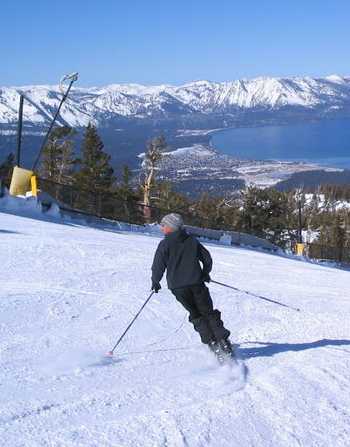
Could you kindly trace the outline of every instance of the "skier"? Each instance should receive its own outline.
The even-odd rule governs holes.
[[[219,310],[214,309],[212,300],[208,289],[205,284],[210,282],[210,272],[212,268],[212,258],[208,251],[194,236],[187,234],[183,227],[184,223],[181,215],[172,212],[161,220],[161,229],[165,237],[159,244],[154,257],[152,268],[152,289],[156,294],[161,288],[160,282],[166,269],[167,271],[167,283],[170,290],[189,313],[189,320],[193,325],[195,330],[199,333],[202,343],[207,344],[216,355],[220,363],[233,356],[233,349],[229,338],[230,332],[224,327]]]

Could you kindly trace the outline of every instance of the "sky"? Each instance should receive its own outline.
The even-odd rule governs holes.
[[[191,0],[137,0],[63,0],[59,1],[37,0],[1,0],[0,11],[0,85],[57,84],[62,75],[77,70],[80,74],[79,86],[99,86],[113,83],[178,84],[201,79],[221,81],[262,76],[324,76],[330,74],[350,75],[349,45],[350,41],[350,0],[344,0]]]

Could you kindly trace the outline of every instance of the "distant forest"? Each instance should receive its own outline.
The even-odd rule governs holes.
[[[316,192],[319,188],[320,185],[330,185],[341,186],[350,185],[350,170],[338,171],[333,171],[317,170],[315,171],[307,171],[295,173],[288,179],[280,182],[275,185],[275,189],[282,192],[286,192],[298,189],[303,189],[304,192]]]

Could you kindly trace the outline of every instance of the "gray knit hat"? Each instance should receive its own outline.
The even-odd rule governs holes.
[[[166,226],[171,228],[175,230],[175,231],[178,230],[183,227],[184,223],[183,219],[181,215],[176,213],[172,213],[163,217],[160,224],[162,226]]]

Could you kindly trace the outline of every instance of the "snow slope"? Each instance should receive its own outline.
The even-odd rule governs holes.
[[[114,363],[101,363],[101,354],[109,350],[149,293],[150,264],[159,239],[154,236],[101,230],[58,221],[47,222],[0,212],[0,356],[0,444],[8,447],[133,446],[198,446],[232,447],[347,446],[350,438],[350,303],[349,296],[350,276],[347,272],[238,248],[210,246],[214,261],[214,278],[302,308],[302,312],[296,313],[214,285],[210,286],[213,297],[232,333],[232,339],[240,345],[239,352],[250,371],[245,388],[237,391],[233,382],[214,363],[185,318],[185,313],[165,287],[150,303],[120,347]]]
[[[173,117],[184,115],[201,114],[234,113],[238,111],[269,111],[289,107],[298,111],[302,108],[309,109],[319,109],[324,112],[348,109],[350,102],[350,78],[335,75],[322,78],[301,77],[287,78],[278,78],[262,77],[248,80],[244,79],[224,82],[197,81],[179,86],[170,85],[148,86],[133,84],[114,84],[99,88],[74,88],[61,112],[61,116],[65,123],[73,127],[86,125],[90,120],[102,125],[113,118],[123,117],[132,118]],[[40,126],[50,120],[57,108],[62,95],[58,86],[38,85],[39,86],[0,87],[0,124],[14,124],[17,120],[19,93],[23,93],[27,99],[24,109],[24,120]]]

